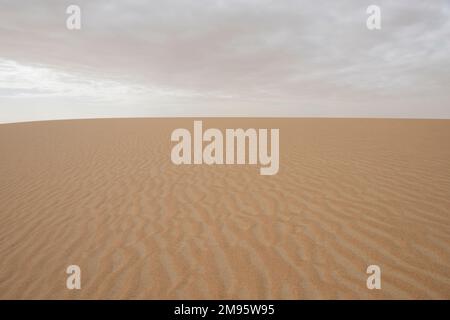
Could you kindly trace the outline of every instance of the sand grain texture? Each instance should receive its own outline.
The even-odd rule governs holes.
[[[280,172],[274,176],[260,176],[258,166],[174,166],[170,160],[170,134],[176,127],[192,128],[193,119],[109,119],[61,121],[0,125],[0,299],[130,299],[134,298],[157,299],[234,299],[342,299],[351,298],[380,299],[417,298],[450,299],[450,121],[441,120],[290,119],[203,119],[204,127],[237,128],[280,128]],[[67,291],[65,268],[75,263],[82,268],[82,290]],[[371,264],[378,264],[382,270],[382,290],[367,290],[365,269]]]

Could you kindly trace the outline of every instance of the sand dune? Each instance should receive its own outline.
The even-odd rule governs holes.
[[[263,299],[344,299],[348,298],[379,299],[419,298],[450,299],[450,120],[281,119],[202,119],[205,126],[223,128],[280,128],[280,170],[276,176],[260,176],[258,166],[174,166],[170,160],[170,131],[180,127],[192,127],[193,119],[109,119],[42,122],[0,125],[0,299],[63,299],[130,299],[134,298],[157,299],[220,299],[224,298]],[[82,268],[82,290],[66,290],[66,267],[73,263]],[[366,289],[366,267],[373,263],[382,268],[382,290]]]

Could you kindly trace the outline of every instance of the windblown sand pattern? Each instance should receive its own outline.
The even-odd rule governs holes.
[[[450,120],[289,119],[202,119],[205,127],[230,128],[280,128],[280,172],[274,176],[260,176],[258,166],[174,166],[170,160],[170,132],[176,128],[192,128],[193,119],[110,119],[43,122],[0,125],[0,298],[38,299],[119,299],[146,298],[219,299],[223,298],[268,299],[425,298],[450,299]],[[82,270],[82,289],[69,291],[65,286],[67,265],[78,264]],[[382,290],[366,289],[366,267],[372,264],[380,265],[382,272]]]

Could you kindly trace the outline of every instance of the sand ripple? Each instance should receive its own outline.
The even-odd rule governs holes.
[[[417,298],[450,299],[450,121],[310,119],[206,119],[203,126],[227,128],[244,127],[280,128],[280,172],[274,176],[261,176],[256,166],[174,166],[170,160],[170,132],[176,128],[193,126],[190,119],[113,119],[45,122],[0,125],[0,298],[79,298],[92,299],[143,298],[272,299]],[[82,291],[70,291],[65,288],[65,267],[75,263],[82,268]],[[382,290],[367,291],[365,270],[370,263],[382,267]]]

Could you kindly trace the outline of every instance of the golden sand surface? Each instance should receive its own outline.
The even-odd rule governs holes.
[[[51,121],[0,125],[0,299],[337,299],[450,299],[450,120],[333,119],[299,119],[203,118],[203,127],[230,128],[280,128],[280,168],[278,174],[271,176],[259,175],[259,165],[175,165],[170,161],[172,131],[177,128],[192,128],[193,118],[154,118]],[[381,267],[382,290],[367,290],[366,267],[375,264]],[[82,269],[82,290],[68,290],[66,268],[74,263]]]

